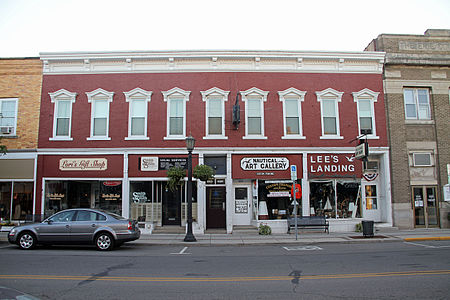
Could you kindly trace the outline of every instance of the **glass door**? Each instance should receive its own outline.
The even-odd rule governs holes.
[[[413,187],[413,197],[414,217],[415,227],[437,227],[439,224],[438,206],[437,204],[436,187],[422,186]]]

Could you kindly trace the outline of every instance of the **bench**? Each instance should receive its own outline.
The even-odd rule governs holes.
[[[326,216],[298,216],[297,219],[297,227],[300,228],[324,228],[324,232],[330,233],[329,232],[329,224],[325,217]],[[288,229],[288,233],[290,233],[290,231],[291,227],[295,229],[295,218],[288,215],[287,217]]]

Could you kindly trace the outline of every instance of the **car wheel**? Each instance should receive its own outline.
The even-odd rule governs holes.
[[[108,251],[113,249],[114,245],[114,240],[110,233],[101,233],[99,234],[98,234],[95,240],[95,244],[98,250],[103,251]]]
[[[26,250],[33,249],[36,245],[36,239],[34,235],[32,233],[28,232],[21,233],[18,239],[18,244],[20,248]]]

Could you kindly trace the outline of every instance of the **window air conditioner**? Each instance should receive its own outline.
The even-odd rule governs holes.
[[[0,133],[6,135],[12,134],[13,132],[13,127],[0,127]]]

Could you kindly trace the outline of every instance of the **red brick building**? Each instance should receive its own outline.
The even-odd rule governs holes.
[[[324,215],[330,220],[330,230],[349,230],[364,217],[392,226],[389,165],[382,74],[384,54],[368,52],[348,53],[305,52],[228,52],[198,51],[187,52],[41,53],[44,69],[40,123],[37,186],[43,193],[36,198],[36,213],[46,215],[61,209],[78,206],[100,207],[137,219],[148,228],[171,225],[184,227],[186,218],[186,194],[183,186],[174,192],[167,187],[167,169],[172,165],[185,165],[187,154],[185,140],[188,135],[195,137],[194,164],[208,164],[216,171],[215,179],[208,182],[195,181],[193,197],[194,230],[198,233],[210,228],[222,228],[230,233],[238,225],[257,226],[262,219],[276,231],[286,231],[286,215],[292,212],[290,165],[296,165],[303,194],[300,213],[304,215]],[[358,138],[366,131],[370,157],[365,169],[354,156]]]

